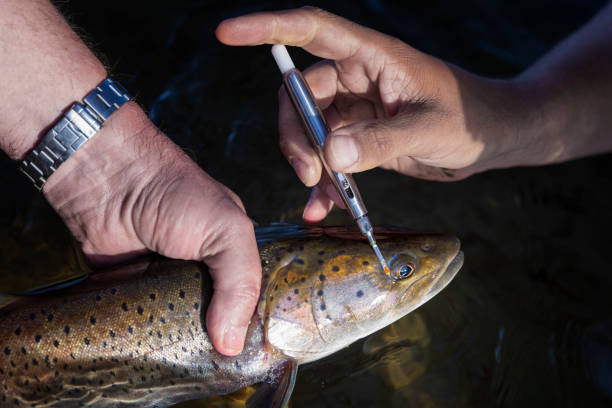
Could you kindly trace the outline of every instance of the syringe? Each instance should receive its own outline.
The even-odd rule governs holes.
[[[272,53],[283,76],[283,83],[311,141],[313,147],[317,152],[322,163],[330,178],[340,195],[347,209],[357,224],[362,234],[367,238],[379,261],[385,273],[389,275],[390,271],[375,239],[372,225],[367,215],[367,211],[353,177],[349,174],[339,173],[330,169],[325,160],[323,150],[325,140],[330,131],[320,110],[316,104],[311,91],[301,73],[295,67],[285,45],[277,44],[272,47]]]

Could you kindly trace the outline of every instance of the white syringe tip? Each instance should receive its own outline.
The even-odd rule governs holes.
[[[277,44],[272,46],[272,53],[275,60],[282,74],[283,74],[291,69],[295,68],[292,60],[285,46],[281,44]]]

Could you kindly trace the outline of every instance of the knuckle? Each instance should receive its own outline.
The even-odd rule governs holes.
[[[247,234],[254,234],[254,229],[253,224],[249,218],[241,211],[234,216],[234,217],[226,232],[226,240],[231,244],[237,241],[244,241],[249,235]]]
[[[392,150],[392,141],[389,134],[386,130],[386,126],[380,123],[374,124],[367,124],[364,129],[365,138],[369,145],[373,147],[373,152],[377,159],[388,157]]]

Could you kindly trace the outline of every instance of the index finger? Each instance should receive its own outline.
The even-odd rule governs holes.
[[[328,59],[341,60],[347,59],[358,53],[366,43],[370,43],[383,34],[362,26],[320,9],[311,7],[272,12],[260,12],[229,19],[220,23],[216,31],[217,38],[226,45],[234,45],[286,44],[300,47],[317,56]]]

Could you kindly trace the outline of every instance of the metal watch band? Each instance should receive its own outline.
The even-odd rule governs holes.
[[[46,181],[56,170],[64,162],[84,143],[97,133],[103,123],[130,98],[124,88],[117,82],[108,77],[83,99],[84,104],[74,103],[66,113],[28,154],[20,164],[20,169],[34,184],[37,189],[41,190]]]

